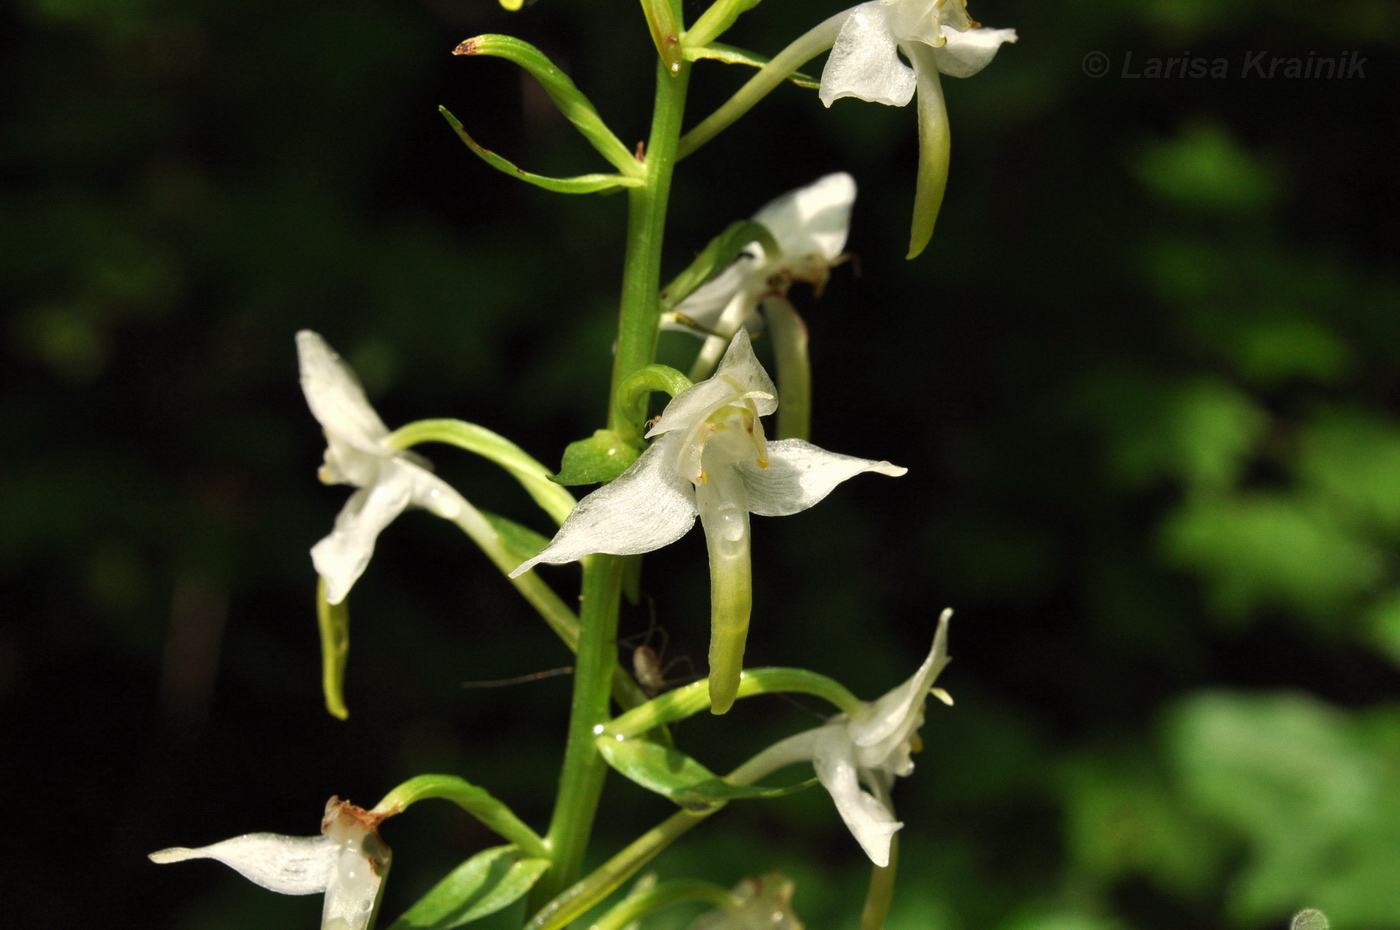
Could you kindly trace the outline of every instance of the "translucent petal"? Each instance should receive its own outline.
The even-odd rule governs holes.
[[[872,102],[900,106],[908,104],[914,95],[916,82],[913,70],[903,63],[898,56],[896,38],[890,27],[887,8],[877,0],[854,8],[840,31],[823,72],[819,92],[820,99],[827,107],[840,97],[853,96]]]
[[[196,849],[177,847],[148,854],[151,860],[161,864],[196,859],[213,859],[224,863],[255,883],[274,892],[291,895],[306,895],[325,891],[332,876],[339,854],[337,844],[327,836],[297,837],[268,833],[255,833],[241,836]]]
[[[1002,44],[1017,42],[1015,29],[992,29],[988,28],[972,29],[962,32],[945,27],[941,30],[946,43],[932,51],[940,71],[951,76],[963,78],[972,76],[990,64]]]
[[[739,257],[716,276],[692,293],[675,308],[674,312],[685,316],[706,330],[713,331],[720,321],[721,316],[734,298],[746,289],[748,282],[761,263],[754,256],[746,254]],[[681,322],[663,323],[663,328],[693,331]]]
[[[322,930],[366,930],[370,925],[375,913],[391,861],[391,852],[379,838],[374,828],[355,815],[359,809],[332,799],[323,827],[337,854],[333,871],[327,886],[322,915]]]
[[[737,464],[749,493],[751,512],[765,516],[779,516],[793,514],[809,508],[823,499],[840,483],[864,472],[875,472],[891,476],[904,475],[908,469],[887,462],[870,460],[828,452],[803,440],[789,439],[768,443],[769,465],[765,470],[752,463]]]
[[[818,778],[831,795],[842,818],[873,863],[881,867],[888,866],[891,836],[903,826],[886,806],[860,786],[854,750],[844,727],[829,725],[821,729],[814,755],[813,764]]]
[[[947,650],[947,629],[952,610],[945,610],[941,616],[931,649],[925,661],[910,679],[865,708],[848,726],[853,742],[859,747],[862,765],[896,768],[904,768],[902,761],[886,764],[885,760],[896,755],[900,746],[907,747],[908,742],[923,721],[923,708],[934,681],[949,661]],[[894,771],[902,776],[908,772]]]
[[[670,401],[655,424],[646,434],[648,438],[679,429],[692,430],[723,407],[739,403],[751,392],[767,394],[767,399],[758,399],[756,405],[759,415],[768,415],[776,409],[777,390],[771,379],[755,357],[748,332],[741,328],[735,335],[713,376],[683,391]]]
[[[411,475],[406,472],[413,467],[390,461],[386,462],[388,474],[352,495],[336,518],[333,532],[312,547],[311,553],[316,570],[326,581],[328,603],[340,604],[368,565],[379,533],[403,511],[411,501],[414,489]]]
[[[693,485],[669,466],[681,433],[659,439],[621,476],[585,497],[569,515],[549,545],[533,558],[521,564],[510,576],[516,577],[541,562],[556,564],[574,561],[593,553],[628,555],[652,551],[677,540],[689,530],[697,516]]]
[[[785,260],[806,257],[817,253],[829,263],[841,254],[847,239],[851,212],[856,192],[855,182],[851,175],[843,172],[830,174],[809,185],[790,192],[770,202],[753,216],[753,220],[767,227],[782,250]]]
[[[301,383],[310,409],[327,433],[366,453],[382,455],[392,454],[379,444],[390,432],[367,400],[355,373],[327,344],[318,333],[303,329],[296,336],[300,368]]]

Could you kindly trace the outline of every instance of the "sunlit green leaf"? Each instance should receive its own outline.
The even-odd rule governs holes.
[[[514,845],[507,845],[486,850],[463,862],[395,922],[389,930],[446,930],[466,924],[505,908],[525,894],[549,867],[549,860],[540,858],[522,858]]]

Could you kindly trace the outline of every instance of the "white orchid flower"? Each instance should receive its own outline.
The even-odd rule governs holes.
[[[946,692],[931,686],[948,661],[946,641],[951,610],[943,611],[930,653],[918,670],[908,681],[854,713],[837,715],[821,727],[800,733],[772,745],[731,775],[731,779],[749,782],[791,764],[810,760],[820,781],[831,795],[841,817],[874,864],[884,868],[889,862],[892,837],[904,824],[895,818],[891,798],[893,779],[910,775],[914,767],[910,752],[920,748],[917,731],[923,723],[925,702],[930,693],[949,705],[953,702]]]
[[[750,536],[749,513],[776,517],[804,511],[824,499],[839,483],[866,471],[898,477],[908,470],[888,463],[832,454],[800,439],[767,442],[760,418],[776,410],[775,387],[753,353],[747,330],[739,329],[714,376],[675,395],[646,436],[659,438],[621,476],[581,500],[546,548],[514,570],[512,578],[540,562],[561,564],[595,553],[630,555],[652,551],[680,539],[700,516],[708,544],[711,576],[712,632],[710,651],[710,690],[714,712],[723,714],[734,701],[751,608]]]
[[[808,281],[819,291],[824,286],[831,266],[839,259],[845,246],[856,189],[854,180],[848,173],[833,173],[773,200],[755,213],[751,220],[766,227],[780,251],[772,256],[757,242],[749,244],[725,270],[692,293],[663,318],[663,328],[678,329],[708,336],[691,376],[703,377],[710,372],[740,325],[755,331],[763,322],[757,311],[764,296],[786,293],[787,285],[796,280]]]
[[[772,335],[782,402],[778,428],[779,438],[807,438],[811,393],[806,326],[786,296],[792,282],[800,280],[810,283],[819,296],[832,268],[843,256],[856,189],[854,179],[847,173],[833,173],[771,201],[751,218],[768,229],[779,251],[770,255],[761,243],[750,243],[725,270],[690,295],[663,318],[663,328],[685,330],[706,338],[689,375],[694,380],[707,377],[741,325],[755,332],[765,326]]]
[[[950,142],[947,113],[939,74],[969,78],[989,64],[1002,44],[1017,41],[1015,30],[978,28],[967,12],[965,0],[872,0],[852,8],[847,13],[822,74],[819,97],[826,106],[845,96],[896,106],[906,106],[917,92],[920,138],[920,159],[909,258],[917,256],[929,242],[946,185]],[[912,68],[899,58],[902,51]]]
[[[332,797],[325,808],[320,836],[301,837],[267,833],[248,834],[196,849],[177,847],[148,854],[152,861],[161,864],[197,859],[212,859],[222,862],[264,888],[286,895],[325,894],[321,930],[367,930],[372,926],[391,861],[391,851],[378,836],[377,827],[383,817]]]
[[[793,910],[791,903],[795,888],[794,883],[780,872],[772,872],[758,879],[744,878],[733,892],[737,906],[730,909],[719,909],[700,915],[691,925],[690,930],[803,930],[803,925]]]
[[[312,412],[322,426],[328,444],[318,478],[326,484],[349,484],[358,488],[336,518],[333,531],[310,550],[316,570],[325,579],[327,602],[339,605],[368,565],[379,533],[410,505],[422,507],[445,519],[453,520],[465,509],[465,502],[451,486],[431,473],[429,462],[410,452],[393,450],[383,442],[391,433],[369,403],[353,371],[318,334],[304,329],[296,335],[302,388]]]

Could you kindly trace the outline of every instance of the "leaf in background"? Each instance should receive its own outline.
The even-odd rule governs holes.
[[[1229,911],[1240,921],[1261,921],[1304,906],[1323,909],[1338,925],[1395,925],[1400,917],[1400,783],[1400,714],[1388,707],[1360,719],[1299,694],[1254,696],[1208,693],[1180,702],[1170,719],[1166,738],[1185,799],[1245,837],[1248,851],[1241,871],[1230,883]]]

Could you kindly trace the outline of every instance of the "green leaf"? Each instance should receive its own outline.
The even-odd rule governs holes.
[[[526,42],[510,36],[487,34],[466,40],[455,49],[454,54],[471,56],[480,55],[503,58],[520,66],[535,78],[561,112],[599,152],[623,174],[632,177],[639,185],[643,170],[636,158],[606,125],[594,106],[565,73],[551,62],[543,52]]]
[[[522,858],[514,844],[484,850],[462,863],[417,902],[391,926],[390,930],[445,930],[466,924],[503,909],[524,895],[550,866],[549,860],[541,858]]]
[[[497,532],[507,551],[522,562],[531,558],[548,545],[549,540],[539,533],[509,519],[486,511],[479,511]]]
[[[669,311],[735,260],[748,244],[758,242],[769,256],[781,254],[781,250],[766,227],[751,220],[742,220],[732,224],[710,242],[697,258],[661,292],[660,299],[663,311]]]
[[[688,810],[705,811],[721,806],[730,800],[779,797],[817,784],[816,778],[788,786],[769,787],[734,784],[716,775],[688,755],[646,739],[637,738],[627,739],[608,734],[598,738],[597,743],[600,752],[608,763],[621,774],[642,786],[667,797]]]
[[[451,801],[478,819],[485,826],[511,841],[516,848],[523,848],[535,858],[545,858],[548,851],[543,840],[511,811],[509,807],[482,788],[453,775],[425,774],[416,776],[397,786],[382,798],[374,809],[375,813],[387,816],[395,816],[419,801],[434,798]]]
[[[326,586],[323,578],[318,577],[317,600],[317,615],[323,663],[323,689],[327,710],[334,716],[343,720],[348,718],[348,711],[343,698],[343,686],[348,657],[349,640],[348,625],[348,602],[344,600],[338,605],[330,605],[326,599]]]
[[[699,47],[687,47],[685,51],[686,58],[691,60],[704,59],[712,59],[728,64],[737,64],[757,68],[761,68],[769,63],[769,59],[759,54],[734,46],[718,43],[712,43]],[[817,89],[821,85],[819,80],[801,72],[794,71],[787,79],[796,85],[808,89]]]
[[[598,430],[589,438],[570,443],[565,450],[559,474],[552,476],[552,480],[561,485],[570,486],[612,481],[621,474],[640,456],[640,451],[612,430]]]
[[[459,120],[444,107],[438,108],[465,144],[474,152],[489,164],[506,174],[553,192],[572,194],[585,194],[605,191],[620,187],[640,187],[643,182],[639,179],[616,174],[590,174],[567,178],[548,177],[527,172],[495,153],[479,145],[465,130]]]

